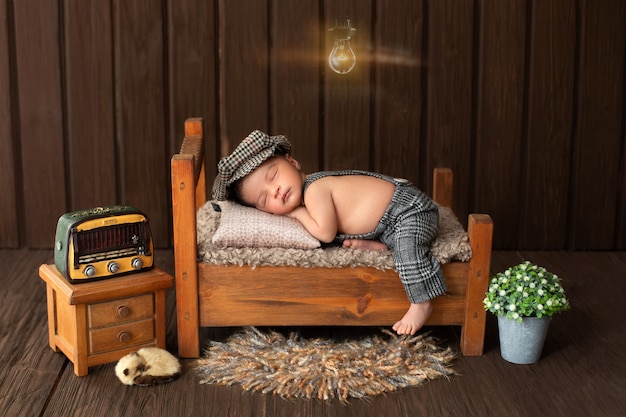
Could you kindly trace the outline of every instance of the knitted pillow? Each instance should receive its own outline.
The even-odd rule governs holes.
[[[320,247],[320,242],[307,231],[298,220],[285,216],[274,215],[249,207],[243,206],[231,201],[213,202],[213,206],[219,206],[221,213],[219,225],[212,239],[213,244],[223,247],[291,248],[298,249],[312,249]]]

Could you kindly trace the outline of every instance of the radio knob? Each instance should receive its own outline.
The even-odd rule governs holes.
[[[143,261],[139,258],[133,258],[131,261],[131,265],[133,269],[138,270],[142,269],[143,265]]]
[[[96,269],[95,267],[91,265],[88,265],[84,268],[83,273],[84,275],[89,278],[93,277],[96,273]]]
[[[118,272],[120,268],[118,263],[111,261],[113,262],[109,262],[107,266],[107,270],[112,274],[114,274]]]

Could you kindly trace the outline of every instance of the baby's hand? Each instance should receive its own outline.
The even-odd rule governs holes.
[[[299,206],[290,212],[285,214],[289,217],[296,218],[298,217],[298,212],[301,212],[303,209],[306,213],[306,208],[303,206]]]

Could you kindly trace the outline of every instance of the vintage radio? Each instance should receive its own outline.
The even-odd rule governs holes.
[[[145,215],[133,207],[122,205],[100,207],[67,213],[59,218],[56,231],[54,260],[57,268],[70,282],[75,283],[90,281],[139,271],[151,268],[153,264],[153,243],[148,220]]]

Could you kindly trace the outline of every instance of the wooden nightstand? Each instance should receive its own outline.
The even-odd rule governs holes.
[[[62,351],[74,365],[74,373],[78,376],[88,375],[88,367],[116,361],[125,355],[142,347],[155,346],[165,349],[166,339],[166,313],[165,290],[173,285],[173,277],[156,267],[148,271],[98,281],[75,284],[69,283],[58,271],[55,265],[43,264],[39,269],[40,278],[46,282],[49,338],[49,345],[55,352]]]

